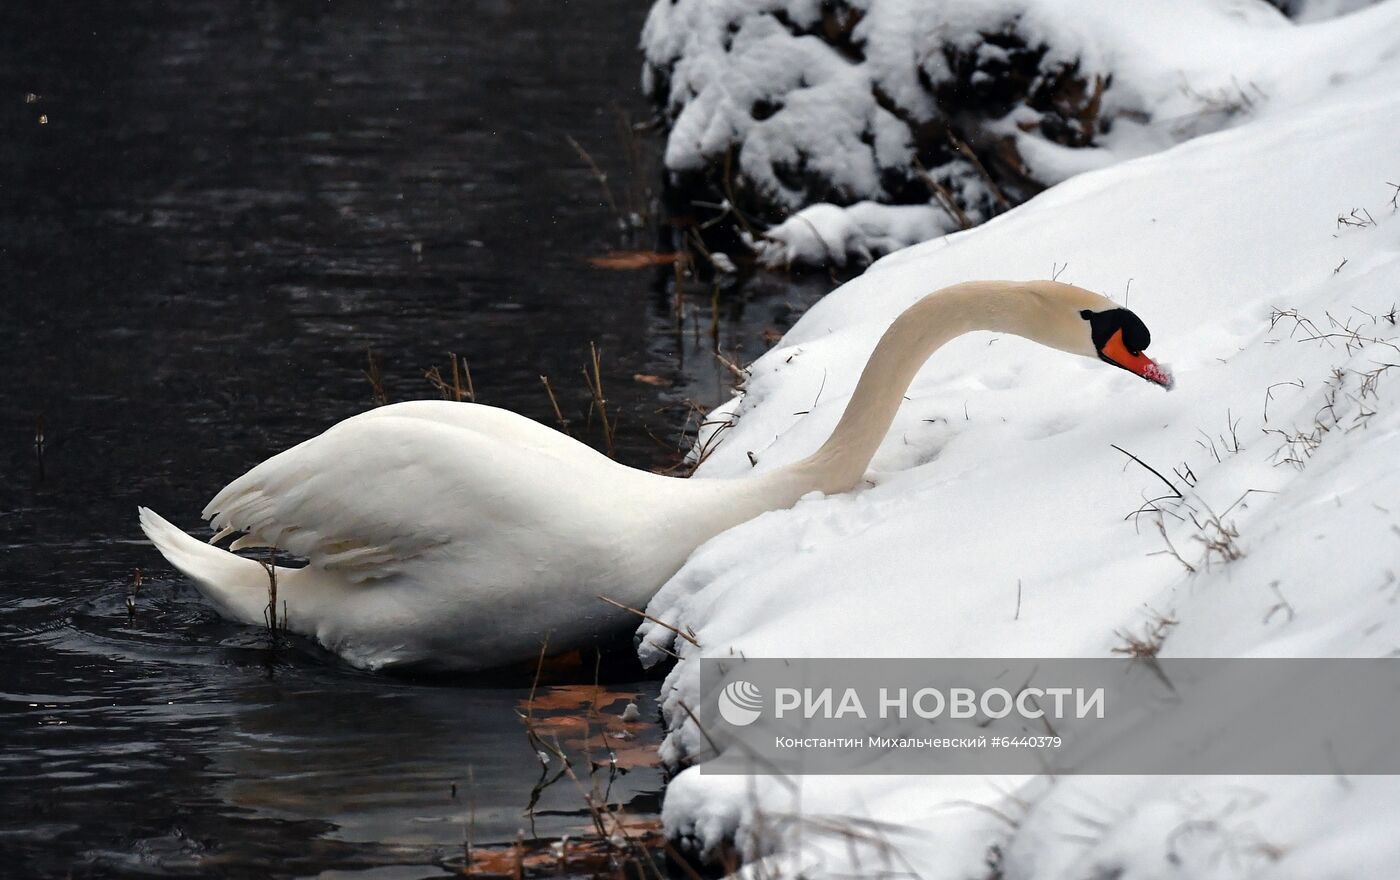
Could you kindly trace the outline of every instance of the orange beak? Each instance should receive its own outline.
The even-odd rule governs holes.
[[[1122,338],[1122,330],[1117,330],[1101,350],[1100,354],[1103,359],[1167,389],[1171,388],[1173,384],[1172,376],[1165,368],[1141,353],[1134,354],[1127,349]]]

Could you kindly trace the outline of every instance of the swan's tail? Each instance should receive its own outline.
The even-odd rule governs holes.
[[[253,625],[262,624],[269,599],[269,576],[266,568],[257,561],[238,556],[190,536],[148,508],[139,507],[140,525],[148,538],[172,565],[195,582],[199,590],[225,617]],[[297,570],[278,567],[276,571],[280,588],[293,578]]]

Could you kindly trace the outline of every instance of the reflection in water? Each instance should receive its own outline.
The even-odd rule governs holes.
[[[134,506],[147,503],[185,527],[220,486],[263,458],[371,405],[366,350],[374,350],[391,400],[434,395],[422,373],[455,352],[468,358],[479,398],[554,423],[539,375],[550,375],[564,411],[587,437],[588,392],[580,374],[591,341],[600,347],[608,402],[619,420],[618,457],[637,466],[661,466],[678,438],[686,398],[710,405],[725,397],[731,378],[710,354],[711,292],[695,283],[678,323],[668,271],[610,272],[589,267],[587,256],[654,245],[645,232],[624,233],[590,169],[565,139],[571,136],[608,173],[614,201],[636,209],[655,174],[656,143],[620,124],[650,114],[637,92],[635,41],[647,4],[626,0],[581,3],[159,0],[80,5],[17,0],[0,8],[0,271],[8,292],[0,323],[0,734],[0,859],[7,872],[46,877],[218,871],[235,877],[413,863],[428,875],[461,862],[465,797],[470,830],[480,844],[515,840],[541,768],[518,715],[521,686],[413,682],[359,674],[302,642],[271,649],[263,633],[223,622],[139,540]],[[739,362],[758,354],[764,329],[785,327],[830,285],[770,278],[717,299],[720,344]],[[553,785],[533,809],[538,834],[563,834],[588,821],[576,792]],[[610,799],[645,814],[661,779],[644,764],[614,781]],[[635,692],[643,722],[655,718],[655,681],[610,686]]]
[[[335,816],[337,838],[349,841],[419,847],[460,848],[469,837],[478,842],[510,840],[517,836],[578,836],[591,830],[579,793],[569,782],[545,789],[531,811],[520,795],[543,774],[556,775],[559,763],[543,764],[529,744],[520,714],[527,710],[520,689],[480,690],[410,686],[395,690],[379,685],[359,692],[312,687],[294,690],[282,685],[251,688],[239,697],[250,709],[240,713],[211,769],[229,780],[222,795],[232,805],[283,818]],[[658,737],[650,684],[633,688],[618,705],[604,706],[593,722],[586,704],[567,687],[552,713],[536,707],[538,731],[548,743],[558,742],[588,776],[584,755],[592,755],[602,773],[599,783],[612,799],[625,803],[640,794],[631,774],[609,774],[610,757],[619,756],[624,769],[648,768]],[[628,702],[640,703],[638,721],[625,723],[620,714]],[[642,773],[643,790],[655,786],[654,776]],[[650,713],[644,722],[639,715],[642,706]],[[540,695],[547,700],[554,691],[545,688]]]

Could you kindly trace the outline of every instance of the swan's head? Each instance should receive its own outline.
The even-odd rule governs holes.
[[[1152,340],[1146,325],[1134,312],[1095,292],[1072,285],[1051,281],[1032,281],[1016,286],[1037,304],[1018,319],[1025,330],[1017,331],[1042,343],[1067,352],[1101,360],[1139,376],[1154,384],[1170,389],[1173,383],[1170,371],[1143,353]]]
[[[1169,390],[1173,385],[1173,378],[1168,370],[1143,353],[1151,341],[1150,332],[1144,322],[1132,311],[1105,300],[1108,307],[1099,309],[1087,308],[1079,310],[1079,316],[1084,323],[1094,352],[1100,360],[1130,372]]]

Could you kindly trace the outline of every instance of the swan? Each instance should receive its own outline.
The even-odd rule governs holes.
[[[1015,334],[1069,353],[1102,360],[1164,387],[1172,385],[1167,371],[1142,353],[1151,340],[1148,329],[1134,313],[1089,290],[1053,281],[960,283],[928,295],[897,317],[875,347],[837,426],[819,450],[801,461],[764,473],[731,479],[675,478],[623,466],[560,432],[506,410],[470,403],[421,400],[385,406],[352,417],[260,464],[222,489],[202,512],[217,532],[209,544],[194,538],[145,507],[139,508],[140,525],[148,538],[223,616],[248,624],[264,624],[270,575],[262,563],[230,552],[245,547],[269,547],[310,560],[302,568],[275,567],[279,611],[288,630],[311,637],[358,668],[469,672],[531,660],[546,640],[550,649],[567,650],[619,631],[631,613],[599,601],[600,594],[640,609],[703,542],[768,510],[790,507],[807,492],[840,493],[858,486],[919,368],[943,343],[977,329]],[[244,533],[225,550],[211,545],[236,532]]]

